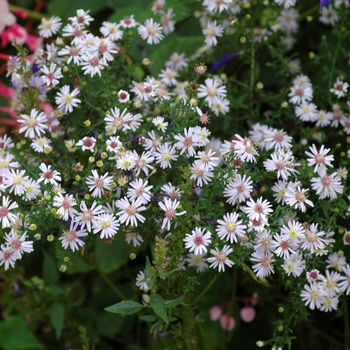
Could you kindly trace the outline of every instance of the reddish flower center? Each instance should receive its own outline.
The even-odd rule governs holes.
[[[9,213],[9,210],[5,207],[4,206],[0,208],[0,217],[4,217],[8,215],[7,214]]]

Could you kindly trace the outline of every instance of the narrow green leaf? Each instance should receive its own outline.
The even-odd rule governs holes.
[[[123,315],[121,316],[130,315],[136,313],[145,307],[141,304],[137,302],[129,300],[130,301],[122,301],[106,308],[104,309],[108,312],[115,313]]]
[[[53,326],[55,330],[56,339],[58,340],[60,339],[64,323],[64,308],[62,304],[60,303],[55,303],[51,306],[50,311],[50,319]]]
[[[166,307],[169,308],[173,308],[181,304],[184,298],[184,295],[183,295],[178,298],[166,301],[165,302]]]
[[[169,323],[168,315],[167,314],[166,307],[165,303],[163,299],[160,295],[156,293],[157,294],[152,294],[150,298],[150,304],[154,310],[155,313],[163,320],[167,323]]]
[[[147,322],[151,322],[151,323],[155,322],[157,318],[155,316],[151,315],[146,315],[142,316],[139,316],[139,319]]]

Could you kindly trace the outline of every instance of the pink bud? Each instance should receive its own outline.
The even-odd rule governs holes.
[[[210,312],[210,318],[212,321],[216,321],[217,320],[221,317],[222,313],[222,309],[218,306],[215,306],[211,308],[209,312]]]
[[[248,323],[254,320],[255,316],[256,316],[256,312],[254,308],[250,306],[245,306],[247,307],[243,307],[240,311],[240,314],[241,318],[244,322]]]
[[[222,315],[220,318],[220,323],[221,327],[225,330],[230,331],[235,327],[235,320],[232,316],[230,317],[227,315]]]
[[[250,300],[250,303],[252,306],[256,306],[258,303],[258,298],[255,294]]]

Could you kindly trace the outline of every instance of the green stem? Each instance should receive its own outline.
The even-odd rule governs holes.
[[[267,287],[269,287],[270,286],[267,281],[266,278],[259,277],[255,275],[255,274],[247,264],[242,263],[242,268],[246,271],[247,271],[250,276],[257,282],[262,284]]]
[[[328,90],[331,88],[333,79],[333,75],[336,62],[339,52],[341,45],[342,33],[341,29],[338,35],[337,45],[334,52],[332,52],[332,60],[331,69],[329,75],[328,86]]]
[[[101,271],[101,269],[97,266],[96,265],[96,270],[97,270],[99,274],[105,281],[115,293],[119,296],[121,300],[125,300],[127,299],[125,296],[119,289],[111,280],[105,273]]]
[[[253,95],[254,89],[255,71],[255,48],[253,43],[251,46],[251,57],[250,68],[251,72],[250,79],[250,110],[253,114]]]
[[[214,277],[207,286],[199,295],[190,305],[193,305],[200,301],[200,300],[209,290],[216,281],[218,276],[219,275],[215,275]]]
[[[349,315],[347,303],[346,297],[344,295],[344,317],[343,315],[344,321],[344,327],[345,345],[345,350],[350,350],[350,330],[349,319]]]
[[[24,11],[27,15],[29,17],[37,20],[41,20],[41,19],[46,17],[47,18],[48,16],[43,14],[32,11],[18,6],[10,5],[9,4],[10,11],[14,12],[18,10]]]
[[[309,9],[307,10],[299,16],[298,21],[299,22],[300,22],[306,18],[307,17],[313,14],[319,10],[320,9],[320,5],[318,4],[316,5],[315,5]]]

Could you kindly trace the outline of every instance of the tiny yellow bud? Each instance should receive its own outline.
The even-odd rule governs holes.
[[[106,152],[102,152],[101,154],[101,158],[104,159],[108,157],[108,154]]]
[[[63,67],[63,72],[68,72],[69,70],[70,69],[66,66]]]
[[[89,163],[93,163],[95,160],[96,159],[92,156],[90,157],[89,158]]]
[[[315,58],[315,54],[312,52],[309,53],[309,58],[311,59]]]
[[[102,167],[103,165],[103,161],[100,160],[96,162],[96,166],[98,167]]]
[[[29,227],[29,230],[33,231],[37,229],[37,226],[35,224],[31,224]]]
[[[51,198],[51,195],[50,194],[46,194],[45,197],[45,198],[48,202]]]
[[[41,238],[41,234],[38,233],[34,235],[34,237],[36,240],[40,240]]]
[[[47,238],[47,241],[52,242],[54,240],[54,236],[52,235],[53,234],[49,235],[45,238]]]
[[[288,107],[288,103],[289,102],[286,101],[282,102],[281,107],[283,108],[287,108]]]
[[[129,260],[134,260],[136,258],[136,254],[134,253],[130,253],[129,258],[131,259]]]
[[[85,122],[84,120],[84,125],[88,127],[92,125],[91,124],[90,120],[86,120]]]
[[[111,185],[112,188],[114,188],[118,185],[114,182],[112,182]]]
[[[339,228],[338,231],[339,234],[343,234],[345,230],[343,229],[345,228]]]
[[[256,86],[257,86],[258,89],[263,89],[264,87],[264,85],[260,82],[258,82]]]
[[[245,37],[241,37],[240,40],[241,43],[245,43],[246,42],[246,38]]]
[[[64,257],[63,261],[66,263],[70,261],[70,258],[68,257]]]
[[[53,208],[50,210],[51,214],[54,214],[55,215],[57,211],[55,208]]]
[[[78,175],[76,175],[75,178],[76,181],[80,181],[81,179],[82,178]]]
[[[284,327],[282,325],[278,327],[278,331],[281,331],[279,332],[283,331]]]
[[[279,307],[278,310],[279,313],[283,313],[284,312],[284,308],[283,307]]]
[[[84,197],[84,199],[89,200],[90,199],[90,195],[89,194],[85,194]]]
[[[190,102],[191,106],[192,106],[196,107],[198,104],[198,100],[194,98],[193,98],[189,100],[191,101]]]

